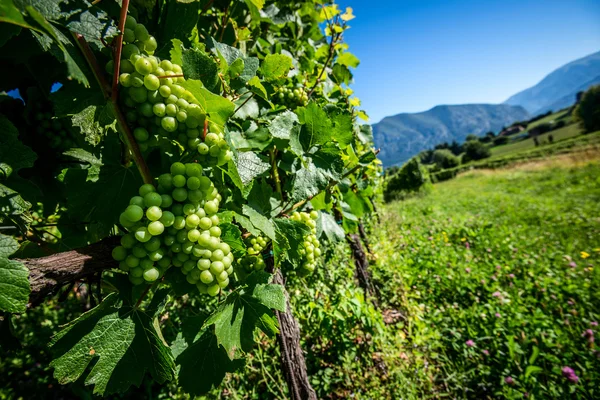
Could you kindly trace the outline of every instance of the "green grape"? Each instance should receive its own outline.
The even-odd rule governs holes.
[[[130,205],[124,210],[123,214],[126,219],[130,221],[135,222],[140,221],[143,216],[143,210],[140,206],[136,205]]]
[[[161,123],[161,127],[167,131],[168,132],[173,132],[177,130],[177,124],[178,124],[176,119],[170,116],[166,116],[162,118]]]
[[[135,129],[133,133],[136,140],[140,141],[144,141],[148,140],[149,136],[149,135],[148,131],[145,128],[139,127]]]
[[[132,234],[127,234],[123,236],[122,237],[120,241],[121,245],[122,246],[127,249],[129,249],[133,247],[137,242]]]
[[[135,232],[134,234],[136,239],[140,242],[144,243],[150,240],[152,236],[146,227],[139,227]]]
[[[156,237],[152,237],[150,240],[143,245],[144,249],[151,252],[151,251],[155,251],[159,249],[161,245],[161,241],[160,239]]]
[[[113,249],[112,253],[112,257],[117,261],[122,261],[126,259],[127,257],[127,250],[124,246],[118,246]]]
[[[183,188],[177,188],[173,190],[172,195],[173,199],[179,202],[182,202],[186,200],[187,198],[187,190]]]
[[[157,280],[160,275],[160,271],[157,268],[153,267],[148,269],[143,272],[143,278],[148,282],[153,282]]]
[[[165,227],[169,227],[173,225],[175,220],[175,217],[173,213],[169,211],[164,211],[161,216],[159,220],[162,222]],[[165,206],[164,203],[163,206]]]
[[[144,86],[149,90],[158,90],[160,86],[160,81],[158,77],[152,74],[149,74],[144,77]]]
[[[162,234],[164,231],[164,225],[159,221],[153,221],[148,225],[147,230],[151,235],[156,236]]]
[[[144,247],[139,245],[136,245],[132,250],[132,254],[139,259],[140,259],[146,256],[147,254],[147,253]]]

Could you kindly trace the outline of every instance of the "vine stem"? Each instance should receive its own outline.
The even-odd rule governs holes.
[[[333,27],[333,21],[328,19],[327,13],[325,8],[325,14],[328,20],[328,24],[331,32],[331,41],[329,47],[329,53],[324,65],[315,83],[307,95],[309,99],[321,81],[321,79],[326,69],[334,54],[334,47],[335,43],[341,35],[341,33],[335,34]]]
[[[273,177],[275,184],[277,193],[281,196],[281,197],[283,201],[283,196],[282,192],[281,183],[280,177],[278,172],[276,156],[276,148],[272,148],[270,152],[271,161]]]
[[[110,87],[104,77],[103,72],[87,42],[83,36],[77,33],[73,33],[77,43],[90,67],[99,85],[104,96],[108,101],[117,120],[117,124],[123,135],[123,138],[127,147],[132,154],[136,165],[144,182],[144,183],[153,184],[153,178],[130,129],[123,114],[118,106],[118,99],[114,99],[109,93]]]
[[[238,110],[244,106],[252,97],[253,99],[254,93],[252,93],[242,104],[237,107],[232,115],[232,116],[236,114]]]
[[[125,28],[125,24],[129,5],[129,0],[122,0],[122,4],[120,12],[120,16],[119,20],[118,27],[119,32],[116,38],[116,43],[114,49],[113,57],[114,61],[114,69],[112,87],[111,99],[113,103],[116,103],[118,99],[118,89],[120,66],[121,56],[122,52],[123,38],[123,33]]]
[[[335,180],[330,182],[325,188],[314,195],[309,197],[294,204],[293,206],[286,210],[281,211],[278,215],[279,216],[286,214],[304,205],[311,200],[316,196],[324,191],[327,191],[333,187],[337,184],[342,180],[353,173],[363,165],[358,164],[350,170],[343,175],[340,180]],[[374,151],[375,156],[381,151],[378,149]]]
[[[160,281],[158,280],[151,285],[148,285],[136,303],[134,307],[134,309],[138,309],[142,302],[146,297],[151,289],[156,286],[156,284]]]

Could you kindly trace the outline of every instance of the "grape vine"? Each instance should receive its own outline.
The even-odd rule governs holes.
[[[48,296],[74,281],[102,277],[95,294],[99,304],[58,331],[50,344],[55,379],[64,384],[81,380],[101,396],[125,392],[148,376],[158,383],[176,382],[183,392],[201,396],[219,385],[227,373],[239,370],[256,345],[258,332],[278,337],[291,398],[317,398],[309,382],[300,345],[298,327],[289,304],[285,281],[315,280],[333,250],[359,229],[360,219],[375,213],[374,201],[380,194],[380,168],[366,115],[349,86],[359,62],[342,41],[353,11],[341,11],[335,3],[245,0],[233,7],[207,2],[167,2],[163,8],[140,2],[56,2],[43,0],[33,5],[9,1],[0,15],[0,25],[7,34],[0,42],[5,52],[24,47],[28,55],[6,62],[16,73],[0,80],[1,90],[18,90],[21,99],[5,96],[0,103],[0,125],[7,133],[0,143],[0,223],[15,234],[0,234],[0,284],[10,284],[10,291],[0,296],[0,312],[26,313],[31,290],[41,286],[31,278],[44,279],[43,292]],[[46,280],[43,265],[67,259],[72,276]],[[182,316],[174,318],[177,335],[164,339],[162,323],[167,319],[166,307]],[[41,135],[53,150],[47,153],[38,142]],[[194,319],[194,335],[182,334]],[[183,316],[192,304],[195,308],[194,318]]]

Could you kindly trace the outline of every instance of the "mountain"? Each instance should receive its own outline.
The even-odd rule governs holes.
[[[533,115],[538,115],[546,112],[552,110],[556,111],[574,104],[577,92],[588,89],[591,85],[600,84],[600,51],[595,53],[571,62],[553,71],[533,87],[524,90],[512,96],[504,102],[506,104],[523,106],[527,111]]]
[[[489,104],[469,104],[465,105],[445,105],[437,106],[427,111],[418,113],[404,113],[385,118],[373,126],[375,145],[382,150],[378,157],[382,160],[384,167],[403,163],[421,151],[434,146],[439,143],[456,141],[463,142],[468,134],[481,135],[489,131],[497,132],[504,126],[509,125],[515,121],[528,119],[530,115],[523,107],[504,104],[497,105]]]

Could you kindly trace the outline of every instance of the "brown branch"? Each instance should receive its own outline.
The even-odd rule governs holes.
[[[29,300],[29,307],[34,307],[41,303],[43,299],[55,293],[66,284],[72,283],[76,281],[91,278],[105,270],[118,267],[117,263],[112,257],[112,250],[119,242],[119,237],[110,237],[99,242],[79,249],[54,254],[46,257],[27,259],[19,259],[30,271],[29,279],[31,288]]]
[[[238,110],[242,108],[252,97],[253,99],[254,93],[252,93],[242,104],[237,107],[232,115],[232,116],[236,114]]]
[[[116,39],[115,46],[113,50],[114,60],[114,72],[113,77],[111,98],[112,102],[116,104],[118,97],[118,89],[120,66],[123,43],[123,39],[126,19],[129,5],[129,0],[122,0],[122,4],[119,21],[118,27],[119,33]]]

